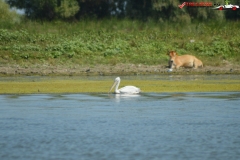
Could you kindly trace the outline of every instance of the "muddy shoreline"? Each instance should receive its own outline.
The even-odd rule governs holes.
[[[164,65],[146,65],[138,64],[140,65],[130,64],[118,64],[116,65],[102,65],[86,66],[76,65],[69,67],[62,65],[57,66],[43,65],[36,65],[29,67],[22,67],[17,65],[9,66],[0,66],[0,75],[3,76],[30,76],[28,75],[52,76],[56,75],[57,76],[95,76],[100,75],[98,76],[113,75],[151,75],[156,74],[154,75],[169,74],[225,74],[240,74],[240,66],[235,65],[213,66],[206,66],[202,68],[197,69],[187,68],[181,68],[177,70],[175,68],[172,72],[168,72],[168,66]]]
[[[140,80],[134,79],[134,81],[125,79],[121,84],[121,86],[129,85],[130,84],[139,87],[144,92],[218,92],[222,91],[227,92],[232,91],[239,92],[240,88],[239,84],[240,76],[240,68],[235,66],[227,67],[213,67],[207,66],[203,68],[195,69],[191,69],[183,68],[169,72],[167,66],[158,65],[154,66],[126,64],[118,64],[113,66],[109,65],[81,66],[74,66],[70,67],[62,66],[58,66],[38,65],[30,67],[11,66],[0,67],[0,73],[3,80],[0,82],[0,94],[11,94],[54,93],[107,93],[114,80],[109,79],[102,81],[88,80],[89,76],[101,78],[98,76],[107,76],[123,76],[127,75],[134,76],[138,75],[138,77],[146,75],[164,75],[169,75],[173,77],[172,75],[201,75],[209,77],[208,75],[225,75],[229,76],[233,75],[235,79],[214,79],[210,81],[206,79],[198,78],[193,81],[179,81],[179,76],[177,81],[161,80]],[[37,80],[33,79],[19,80],[19,78],[27,78],[30,77],[37,77]],[[40,76],[48,78],[42,81]],[[87,78],[81,80],[78,76]],[[59,79],[52,80],[51,78],[59,78]],[[77,80],[73,78],[78,77]],[[181,76],[186,77],[188,76]]]

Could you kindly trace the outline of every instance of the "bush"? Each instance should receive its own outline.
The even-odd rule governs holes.
[[[0,26],[8,26],[12,24],[19,23],[20,23],[21,19],[21,16],[16,13],[16,11],[10,9],[9,5],[3,1],[1,0],[0,1]]]

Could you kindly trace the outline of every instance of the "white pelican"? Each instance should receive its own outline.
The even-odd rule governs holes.
[[[117,77],[114,82],[114,83],[111,88],[109,92],[113,89],[114,85],[115,87],[115,93],[118,94],[137,94],[141,92],[140,90],[141,89],[134,86],[126,86],[122,88],[118,89],[121,79],[120,81],[120,77]]]

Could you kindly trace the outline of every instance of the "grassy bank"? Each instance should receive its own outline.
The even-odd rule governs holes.
[[[34,22],[28,21],[13,25],[1,25],[0,32],[0,66],[13,65],[18,65],[26,67],[30,67],[37,64],[42,64],[54,66],[57,65],[71,66],[75,64],[82,65],[108,64],[113,65],[120,63],[153,65],[160,64],[167,64],[168,58],[165,53],[169,50],[175,50],[180,54],[192,54],[197,56],[203,61],[205,65],[220,66],[227,61],[235,64],[239,64],[240,58],[239,45],[240,47],[240,22],[216,22],[196,23],[188,25],[181,24],[167,23],[144,22],[125,20],[103,20],[99,21],[85,20],[76,23],[58,22]]]
[[[42,93],[108,93],[109,90],[113,82],[112,80],[100,81],[94,81],[88,80],[84,81],[74,80],[57,80],[53,81],[49,81],[27,82],[0,82],[0,94],[19,94]],[[220,92],[235,91],[240,92],[240,80],[211,80],[203,81],[205,80],[183,81],[171,81],[163,80],[159,81],[153,80],[126,80],[121,83],[120,87],[122,87],[131,84],[141,88],[142,92]]]

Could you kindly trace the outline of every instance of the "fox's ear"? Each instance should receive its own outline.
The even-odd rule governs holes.
[[[169,51],[169,56],[172,56],[170,57],[174,56],[174,51]]]

